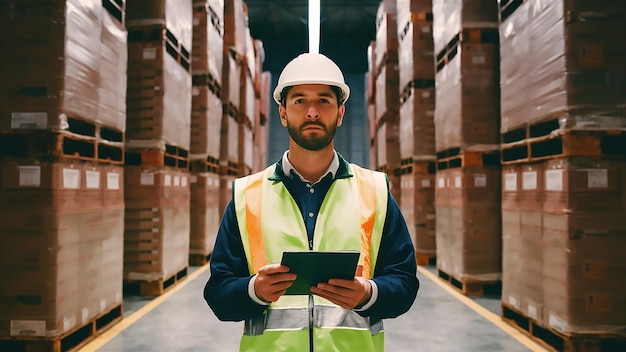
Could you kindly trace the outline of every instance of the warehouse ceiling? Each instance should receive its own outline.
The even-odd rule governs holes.
[[[320,52],[334,59],[345,73],[364,73],[368,70],[367,63],[367,48],[370,42],[375,40],[375,25],[376,13],[381,0],[321,0],[321,21]],[[259,39],[263,42],[265,54],[264,71],[280,72],[286,63],[299,54],[308,51],[308,0],[244,0],[248,8],[249,26],[252,37]]]

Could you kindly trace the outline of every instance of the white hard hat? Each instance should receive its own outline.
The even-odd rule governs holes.
[[[274,100],[280,105],[280,96],[283,89],[290,86],[305,84],[325,84],[339,87],[342,91],[344,97],[337,97],[344,102],[348,99],[350,92],[349,86],[345,83],[343,74],[337,64],[323,54],[311,53],[305,53],[300,55],[288,63],[283,70],[278,80],[278,84],[273,93]]]

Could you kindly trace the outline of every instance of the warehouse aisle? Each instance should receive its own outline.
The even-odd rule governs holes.
[[[169,351],[173,352],[218,351],[237,351],[242,324],[219,322],[202,298],[202,289],[209,275],[207,267],[195,267],[190,270],[189,277],[164,295],[151,300],[134,297],[125,298],[125,319],[81,350],[83,352],[118,352]],[[433,275],[434,269],[420,268],[421,287],[416,302],[410,311],[399,318],[386,321],[386,351],[455,351],[508,352],[544,350],[503,324],[507,332],[497,326],[501,323],[494,312],[499,306],[497,299],[471,299],[460,295],[445,286]]]

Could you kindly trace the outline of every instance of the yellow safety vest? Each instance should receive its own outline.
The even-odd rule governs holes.
[[[307,351],[311,341],[315,351],[383,351],[384,339],[382,321],[373,324],[366,318],[351,310],[346,310],[318,296],[288,295],[269,305],[262,315],[246,321],[240,351]],[[349,170],[353,177],[335,179],[321,206],[314,232],[313,249],[322,251],[341,250],[359,250],[361,254],[359,260],[364,278],[371,278],[376,264],[386,213],[388,197],[388,188],[385,174],[365,169],[349,163]],[[271,179],[277,166],[273,165],[261,172],[235,180],[233,194],[236,214],[247,259],[250,275],[258,272],[259,268],[269,263],[280,263],[283,252],[289,250],[309,250],[307,232],[299,208],[282,182]]]

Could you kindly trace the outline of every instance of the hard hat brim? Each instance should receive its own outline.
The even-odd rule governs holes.
[[[318,80],[307,79],[303,80],[293,80],[288,82],[284,82],[276,87],[273,93],[273,97],[276,103],[279,105],[281,104],[280,99],[281,93],[284,88],[298,85],[313,84],[320,84],[339,87],[343,93],[343,104],[347,100],[350,94],[350,90],[347,84],[339,82],[332,80]]]

